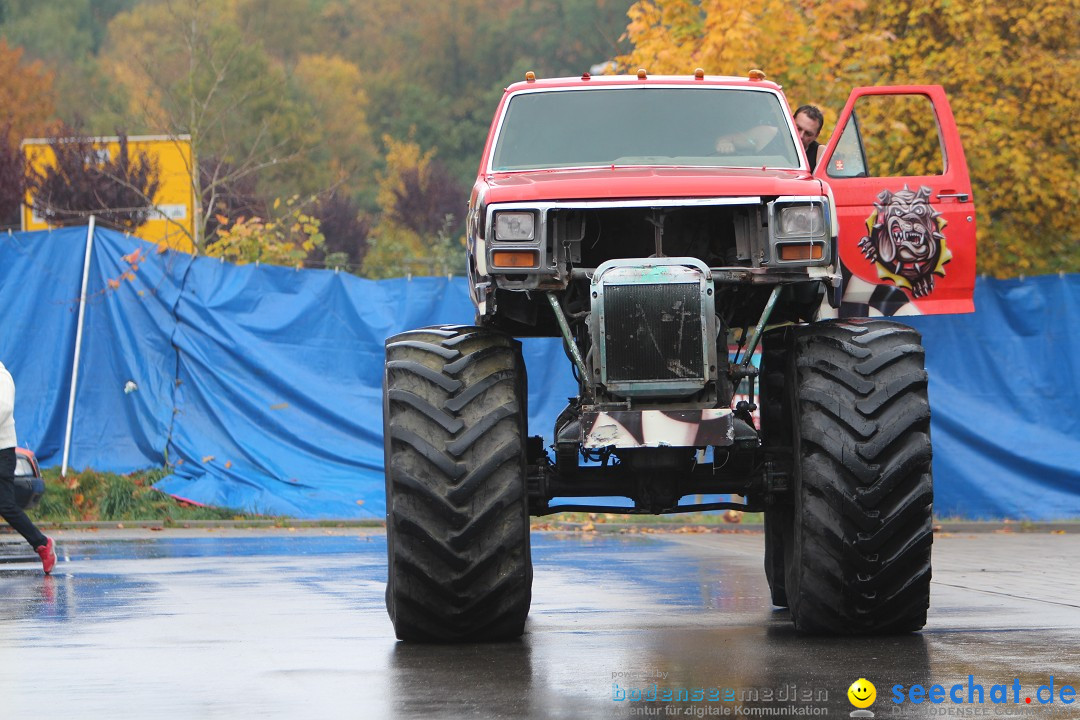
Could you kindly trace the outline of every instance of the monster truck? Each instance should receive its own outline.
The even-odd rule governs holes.
[[[635,75],[537,80],[532,74],[507,89],[495,115],[468,205],[467,240],[470,293],[477,309],[475,325],[430,327],[397,334],[386,341],[384,415],[389,576],[385,600],[399,639],[432,642],[506,640],[522,635],[531,601],[530,517],[569,510],[652,514],[731,509],[765,513],[765,569],[773,604],[788,607],[797,630],[810,633],[859,634],[914,631],[924,626],[929,600],[932,484],[927,379],[920,334],[888,316],[971,311],[974,280],[974,211],[964,155],[944,92],[938,85],[854,89],[816,168],[809,167],[781,89],[755,70],[746,77],[650,77],[643,69]],[[553,424],[531,435],[527,426],[527,378],[519,337],[560,337],[579,390]],[[732,400],[742,381],[749,381],[749,397]],[[633,507],[612,506],[611,497],[628,498]]]

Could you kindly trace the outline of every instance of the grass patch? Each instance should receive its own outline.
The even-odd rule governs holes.
[[[197,506],[179,500],[153,489],[152,485],[168,473],[162,468],[122,475],[87,470],[61,478],[57,467],[43,471],[46,491],[38,506],[27,513],[33,520],[40,523],[137,521],[159,521],[166,526],[192,520],[240,520],[265,519],[265,517],[224,508]]]

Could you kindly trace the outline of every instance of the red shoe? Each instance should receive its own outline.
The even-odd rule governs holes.
[[[51,573],[57,561],[57,556],[55,550],[55,543],[51,537],[47,537],[47,543],[35,549],[41,559],[44,573],[47,575]]]

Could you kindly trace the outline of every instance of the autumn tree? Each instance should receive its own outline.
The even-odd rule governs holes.
[[[258,190],[256,175],[238,173],[229,163],[215,156],[198,158],[199,171],[201,175],[200,185],[203,189],[202,203],[206,215],[205,226],[206,237],[214,238],[222,224],[221,218],[225,219],[225,225],[238,220],[256,217],[266,217],[268,213],[268,205]]]
[[[204,185],[205,174],[189,167],[196,202],[194,243],[201,251],[208,239],[205,234],[210,215],[204,209],[216,205],[216,194],[245,176],[265,173],[299,158],[309,141],[309,119],[297,115],[285,92],[287,84],[283,70],[273,63],[257,39],[245,34],[236,1],[176,0],[162,3],[144,3],[116,16],[109,25],[109,41],[101,59],[108,74],[127,91],[132,101],[127,113],[140,118],[146,129],[175,136],[190,134],[193,157],[216,158],[221,164],[210,173],[209,185]]]
[[[864,25],[865,0],[767,0],[754,4],[737,0],[655,0],[636,3],[630,8],[627,35],[634,49],[617,59],[619,68],[629,71],[643,66],[651,73],[690,74],[698,66],[713,74],[743,75],[751,68],[764,68],[769,78],[783,85],[791,103],[814,102],[826,113],[826,133],[834,122],[852,86],[878,83],[893,62],[888,50],[893,34],[889,28]]]
[[[465,254],[460,233],[464,215],[465,193],[435,159],[435,150],[422,151],[419,145],[412,141],[399,141],[388,137],[383,139],[388,148],[386,170],[379,175],[379,190],[380,222],[371,235],[371,248],[364,262],[364,274],[369,277],[388,277],[405,274],[437,275],[463,272]]]
[[[0,140],[17,145],[27,137],[44,135],[50,129],[54,106],[53,75],[40,61],[26,62],[23,57],[23,49],[18,47],[9,47],[5,38],[0,37],[0,120],[8,130]]]
[[[57,116],[70,124],[84,122],[86,127],[100,128],[102,135],[117,127],[132,127],[131,119],[123,116],[123,93],[102,73],[97,60],[97,55],[106,39],[107,23],[118,13],[134,6],[138,0],[3,0],[0,31],[10,44],[20,46],[25,50],[26,56],[44,64],[53,76],[54,102]]]
[[[0,36],[0,225],[10,228],[20,226],[20,213],[26,190],[25,161],[19,145],[24,138],[47,135],[52,122],[54,98],[53,75],[41,61],[26,61],[22,47],[10,47],[6,39]]]
[[[115,156],[100,148],[94,139],[62,128],[59,135],[51,139],[49,145],[56,160],[41,171],[31,171],[27,181],[34,198],[34,211],[52,226],[84,224],[92,214],[104,226],[133,233],[147,221],[155,210],[153,200],[160,184],[158,166],[145,152],[130,153],[126,134],[119,134],[119,147]]]
[[[368,239],[371,229],[371,219],[345,193],[333,192],[319,200],[312,213],[320,222],[320,228],[325,239],[322,245],[316,248],[309,254],[306,263],[309,267],[321,267],[343,269],[349,272],[356,272],[361,269],[369,248]]]
[[[0,227],[18,229],[20,225],[20,214],[26,191],[26,165],[24,156],[19,146],[12,142],[0,142]],[[12,134],[10,123],[0,127],[0,137],[6,137]]]
[[[393,203],[388,209],[391,220],[421,236],[433,237],[443,230],[459,235],[464,229],[465,191],[450,174],[444,165],[437,160],[428,158],[427,162],[402,169],[399,176],[399,183],[392,189]]]
[[[206,255],[241,264],[256,262],[302,267],[305,259],[324,242],[318,219],[309,214],[305,206],[313,202],[311,198],[301,202],[300,196],[292,196],[283,203],[278,198],[272,205],[269,219],[258,217],[243,217],[230,223],[228,218],[219,215],[215,238],[206,245]]]
[[[242,18],[245,31],[258,40],[275,58],[286,66],[294,66],[302,55],[329,53],[339,54],[341,48],[316,32],[321,12],[325,12],[327,7],[365,5],[369,0],[358,3],[354,0],[245,0],[226,0],[234,4],[236,16]]]
[[[783,86],[792,103],[814,102],[826,110],[825,138],[852,87],[860,85],[906,84],[944,84],[964,141],[979,212],[979,266],[981,271],[1001,276],[1061,270],[1080,271],[1080,244],[1075,242],[1075,199],[1080,195],[1079,130],[1075,119],[1080,111],[1080,59],[1075,50],[1075,38],[1080,36],[1080,17],[1075,4],[1043,0],[958,3],[947,0],[902,0],[890,3],[868,3],[863,0],[764,0],[756,5],[740,0],[641,0],[631,8],[627,34],[634,48],[618,59],[622,68],[646,67],[650,72],[690,73],[696,65],[716,74],[742,74],[751,67],[762,67]]]
[[[303,178],[290,172],[289,183],[299,183],[298,190],[314,193],[333,188],[337,197],[343,193],[360,194],[372,190],[371,178],[376,160],[376,151],[371,136],[367,115],[369,103],[363,76],[357,65],[340,57],[321,54],[301,54],[291,72],[296,99],[313,119],[312,138],[303,165],[308,169]]]

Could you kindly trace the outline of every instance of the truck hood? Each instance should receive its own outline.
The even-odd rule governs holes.
[[[616,167],[489,174],[478,181],[486,203],[606,199],[805,195],[822,195],[822,186],[805,170],[707,168],[635,167]]]

